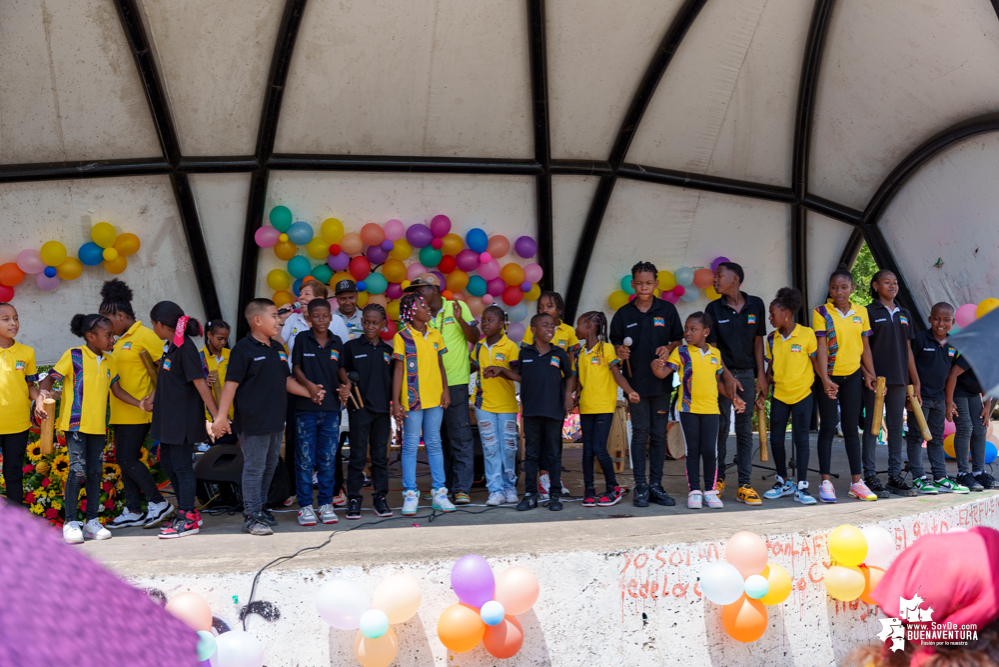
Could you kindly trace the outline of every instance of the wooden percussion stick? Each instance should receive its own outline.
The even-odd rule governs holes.
[[[872,417],[872,425],[871,432],[876,438],[880,432],[882,423],[882,417],[884,402],[884,394],[886,383],[886,378],[878,375],[875,392],[875,398],[874,413]]]
[[[154,361],[146,350],[140,350],[138,354],[144,365],[150,378],[152,386],[155,390],[158,374],[158,368]]]
[[[932,435],[929,429],[923,412],[920,404],[916,399],[913,385],[907,385],[907,393],[912,409],[915,414],[923,439],[928,442],[932,441]]]
[[[769,461],[769,452],[767,439],[768,435],[766,408],[764,404],[757,409],[758,430],[760,457],[761,462],[765,462]]]
[[[46,414],[46,418],[40,425],[40,438],[39,443],[42,455],[50,455],[53,451],[54,424],[55,414],[55,399],[47,398],[42,401],[41,406]]]

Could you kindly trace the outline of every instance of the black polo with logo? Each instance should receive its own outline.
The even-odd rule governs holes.
[[[906,385],[910,382],[908,365],[909,341],[915,338],[912,317],[907,309],[898,305],[893,313],[878,299],[867,306],[868,314],[872,332],[869,341],[876,376],[884,376],[888,385]]]
[[[342,366],[348,373],[357,371],[359,378],[357,383],[366,408],[374,413],[389,413],[391,397],[393,362],[393,347],[380,338],[374,345],[363,335],[350,341],[345,345],[341,361]],[[349,411],[355,409],[351,400],[347,404]]]
[[[920,380],[921,396],[924,400],[945,400],[945,386],[948,375],[956,357],[956,349],[946,341],[942,344],[937,341],[931,330],[925,330],[915,335],[910,342],[918,375]]]
[[[266,342],[259,341],[251,333],[239,341],[232,350],[226,375],[226,382],[238,383],[234,400],[234,414],[235,430],[238,434],[261,435],[283,432],[287,408],[288,395],[286,386],[290,371],[286,353],[282,345],[271,339]]]
[[[610,324],[610,342],[615,345],[623,345],[625,338],[630,337],[632,341],[630,359],[630,364],[623,363],[621,367],[631,386],[641,396],[654,396],[672,393],[672,375],[659,379],[652,373],[651,364],[659,347],[668,346],[671,342],[681,340],[683,335],[683,327],[676,309],[670,302],[654,297],[652,304],[647,312],[641,312],[633,300],[616,311]],[[633,374],[628,373],[629,364]]]
[[[168,349],[159,362],[151,428],[151,438],[169,444],[195,444],[207,440],[205,406],[202,399],[193,382],[206,379],[200,354],[196,344],[186,336],[181,346],[176,346],[171,342]]]
[[[954,397],[960,397],[967,398],[978,397],[983,391],[979,381],[974,371],[968,362],[966,357],[958,355],[954,363],[965,371],[957,377],[954,393]],[[972,419],[977,419],[979,415],[972,415]]]
[[[328,339],[325,345],[320,345],[312,328],[297,334],[293,349],[292,362],[301,366],[301,370],[310,382],[322,386],[326,392],[322,403],[318,404],[307,397],[295,396],[295,406],[297,410],[310,411],[340,411],[341,405],[336,390],[339,385],[338,371],[342,354],[343,346],[338,336],[327,330]]]
[[[766,337],[767,308],[759,297],[740,293],[745,300],[743,308],[738,312],[726,303],[724,297],[710,301],[704,311],[712,320],[708,342],[719,349],[725,366],[730,370],[757,370],[755,351],[755,340],[757,336]]]
[[[538,350],[534,344],[519,349],[518,368],[521,378],[521,400],[524,417],[545,417],[562,420],[565,412],[565,379],[573,375],[572,364],[566,351],[554,345],[543,355]]]

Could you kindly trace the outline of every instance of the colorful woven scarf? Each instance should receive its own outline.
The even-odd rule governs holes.
[[[407,397],[407,410],[417,410],[422,409],[421,405],[419,387],[419,374],[416,343],[411,331],[408,327],[399,333],[404,343],[404,361],[406,365]]]
[[[681,412],[690,412],[691,408],[692,390],[692,362],[688,346],[682,344],[678,349],[682,367],[682,395]]]
[[[69,431],[79,431],[82,418],[82,413],[84,382],[83,357],[81,348],[73,348],[71,351],[71,359],[73,370],[73,399],[70,412]]]

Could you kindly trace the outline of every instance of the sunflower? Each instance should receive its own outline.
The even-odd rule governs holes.
[[[113,463],[104,463],[102,468],[103,478],[107,479],[107,478],[119,476],[120,474],[120,468],[117,464]]]
[[[49,473],[51,467],[48,461],[40,460],[35,464],[35,472],[39,474],[44,476]],[[30,457],[30,450],[29,455]]]
[[[39,461],[42,457],[42,453],[41,444],[35,443],[28,447],[27,454],[30,461]]]
[[[67,453],[61,453],[55,457],[52,463],[53,474],[60,479],[63,480],[67,477],[70,465],[68,455]]]

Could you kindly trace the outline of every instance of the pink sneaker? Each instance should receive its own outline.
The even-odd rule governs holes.
[[[874,493],[873,493],[863,480],[851,484],[849,494],[852,497],[860,500],[871,501],[876,501],[879,497]]]
[[[703,493],[699,490],[693,490],[688,493],[687,507],[690,509],[701,509],[703,504]]]
[[[825,480],[821,482],[819,490],[819,500],[826,503],[833,503],[837,502],[836,492],[830,480]]]

